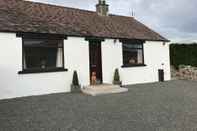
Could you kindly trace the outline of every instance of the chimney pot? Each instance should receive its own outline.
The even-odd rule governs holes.
[[[108,3],[107,5],[105,0],[99,0],[99,2],[96,6],[96,11],[98,15],[104,16],[108,16],[109,7]]]

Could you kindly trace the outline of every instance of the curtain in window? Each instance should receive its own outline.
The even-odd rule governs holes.
[[[139,64],[143,64],[143,54],[142,50],[138,50],[138,55],[137,59],[138,57],[138,62]]]
[[[23,63],[24,64],[23,67],[25,70],[27,67],[26,62],[26,58],[25,51],[23,55],[24,55],[23,58],[24,56],[23,60],[24,58]]]
[[[57,53],[56,66],[57,67],[62,67],[63,63],[62,58],[63,60],[63,50],[60,48],[58,48]]]

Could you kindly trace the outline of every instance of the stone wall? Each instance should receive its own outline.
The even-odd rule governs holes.
[[[172,66],[171,67],[171,71],[172,79],[176,79],[189,80],[197,80],[197,67],[188,66],[182,65],[180,65],[178,70],[176,69]]]

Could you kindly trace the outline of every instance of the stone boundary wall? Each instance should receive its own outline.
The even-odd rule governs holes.
[[[172,79],[176,80],[175,79],[190,80],[196,80],[197,82],[197,67],[188,66],[182,65],[180,65],[178,70],[176,69],[172,66],[171,67],[171,71]]]

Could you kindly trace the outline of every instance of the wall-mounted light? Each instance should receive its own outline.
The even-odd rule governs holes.
[[[162,63],[161,62],[162,69],[164,69],[164,65],[166,64]]]
[[[117,43],[117,39],[114,39],[114,44]]]
[[[167,43],[163,42],[163,46],[167,45],[165,44]]]
[[[114,44],[118,43],[119,41],[119,39],[114,39]]]

